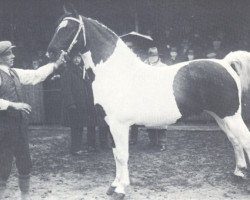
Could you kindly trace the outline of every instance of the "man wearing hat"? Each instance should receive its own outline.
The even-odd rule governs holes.
[[[27,130],[28,126],[27,121],[27,116],[31,111],[31,106],[23,102],[22,85],[34,85],[43,81],[61,65],[64,61],[65,52],[62,53],[57,61],[43,66],[36,70],[28,70],[13,68],[14,60],[15,56],[12,51],[14,47],[10,41],[1,41],[0,44],[0,199],[3,199],[4,192],[6,188],[6,184],[10,174],[13,160],[15,159],[18,172],[18,181],[21,194],[21,199],[24,200],[30,199],[29,194],[29,187],[31,167],[31,160],[27,135]]]
[[[161,67],[166,67],[167,65],[161,62],[160,54],[159,53],[157,47],[152,47],[148,49],[148,57],[145,61],[145,63],[146,63],[152,66]]]
[[[171,65],[179,63],[181,61],[178,54],[177,47],[171,47],[169,54],[164,62],[165,63],[168,65]]]

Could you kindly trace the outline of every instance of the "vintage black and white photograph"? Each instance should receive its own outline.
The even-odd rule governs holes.
[[[0,0],[0,200],[202,200],[250,200],[250,195],[250,69],[250,1],[246,0]]]

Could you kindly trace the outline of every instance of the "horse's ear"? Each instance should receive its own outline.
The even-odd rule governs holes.
[[[78,12],[77,11],[72,3],[66,1],[63,6],[64,13],[67,14],[72,14],[76,16],[78,16]]]

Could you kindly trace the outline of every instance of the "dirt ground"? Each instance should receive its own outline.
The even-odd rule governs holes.
[[[126,200],[202,200],[218,200],[227,199],[250,200],[250,194],[246,188],[249,184],[250,180],[244,181],[240,181],[235,178],[232,173],[235,166],[234,155],[232,147],[223,133],[218,131],[208,132],[169,131],[167,135],[167,148],[165,152],[159,152],[154,149],[148,147],[148,139],[145,129],[141,129],[139,135],[139,144],[130,147],[130,157],[129,166],[131,178],[131,185],[127,190]],[[30,133],[30,144],[33,161],[32,183],[31,188],[32,200],[38,200],[42,199],[49,200],[107,200],[112,199],[104,194],[114,177],[115,171],[114,161],[111,149],[94,153],[88,154],[78,157],[73,157],[68,154],[69,136],[68,131],[56,131],[52,129],[48,131],[35,130]],[[16,176],[16,170],[14,169],[8,185],[8,189],[5,199],[16,200],[19,195]]]

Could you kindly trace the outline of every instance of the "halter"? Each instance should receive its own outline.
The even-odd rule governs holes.
[[[86,45],[86,35],[85,28],[82,17],[79,14],[79,19],[78,19],[71,17],[66,17],[62,20],[64,21],[67,20],[71,20],[76,22],[79,23],[78,31],[77,32],[75,36],[72,41],[67,50],[67,53],[71,53],[70,52],[75,44],[77,43],[77,39],[82,29],[84,42],[84,48]]]
[[[71,20],[76,22],[79,23],[79,26],[75,36],[72,41],[67,50],[67,53],[71,53],[70,52],[75,44],[77,43],[77,39],[82,29],[83,34],[84,46],[85,48],[86,44],[86,35],[85,28],[82,17],[79,14],[79,19],[78,19],[71,17],[66,17],[62,20],[64,21],[67,20]],[[85,79],[86,73],[86,68],[84,64],[83,68],[79,68],[83,71],[83,79]],[[84,58],[83,54],[80,54],[83,60],[84,60]]]

